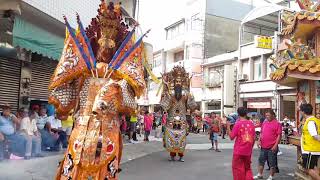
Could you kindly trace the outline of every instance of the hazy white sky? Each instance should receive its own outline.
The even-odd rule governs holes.
[[[183,16],[184,10],[183,6],[184,6],[187,0],[139,0],[140,5],[139,12],[138,20],[140,23],[143,30],[144,31],[151,28],[151,31],[148,37],[144,40],[154,45],[154,49],[160,46],[161,42],[165,39],[165,33],[164,28],[177,20]]]

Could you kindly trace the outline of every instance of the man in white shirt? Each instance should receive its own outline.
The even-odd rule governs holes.
[[[63,131],[62,127],[61,120],[58,119],[56,115],[52,116],[49,116],[48,121],[47,127],[49,132],[53,133],[57,136],[59,137],[57,143],[59,143],[61,142],[63,146],[63,148],[67,148],[67,136],[66,132]]]
[[[36,118],[34,113],[30,115],[30,118],[28,115],[28,110],[26,109],[25,108],[23,114],[23,118],[21,121],[20,128],[20,132],[26,139],[26,148],[25,159],[30,159],[31,155],[32,155],[35,157],[43,157],[43,155],[41,153],[41,136],[39,132],[38,131],[36,123]],[[34,149],[31,148],[34,147]],[[32,153],[33,151],[33,155]]]
[[[57,131],[59,130],[62,130],[62,127],[61,120],[58,119],[54,116],[49,116],[48,118],[48,122],[50,123],[52,131],[53,129]]]

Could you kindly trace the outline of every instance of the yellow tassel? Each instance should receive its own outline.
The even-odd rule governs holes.
[[[80,27],[78,25],[75,33],[77,36],[80,32]]]
[[[158,96],[160,92],[163,88],[163,83],[161,83],[157,91],[156,96]]]
[[[65,38],[64,43],[66,42],[69,36],[69,32],[66,26],[65,34]]]

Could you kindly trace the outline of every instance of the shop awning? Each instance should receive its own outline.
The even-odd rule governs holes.
[[[30,23],[19,16],[16,16],[15,19],[13,31],[13,44],[16,48],[18,46],[39,54],[41,54],[50,58],[57,59],[59,59],[63,48],[64,40],[63,38],[49,32],[31,23]]]

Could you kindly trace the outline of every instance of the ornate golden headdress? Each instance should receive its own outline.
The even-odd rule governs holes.
[[[92,19],[91,23],[86,30],[87,35],[90,40],[90,42],[98,62],[104,62],[109,63],[114,53],[118,49],[125,37],[128,32],[128,27],[123,21],[121,10],[121,3],[115,4],[111,2],[107,5],[105,1],[101,0],[101,4],[99,6],[98,12],[98,16]]]
[[[189,77],[189,73],[187,72],[186,71],[183,66],[174,66],[174,68],[169,72],[164,74],[163,76],[163,80],[164,84],[166,84],[168,88],[169,92],[175,89],[174,88],[174,87],[179,85],[185,90],[189,90],[190,88],[190,81],[191,77]]]

